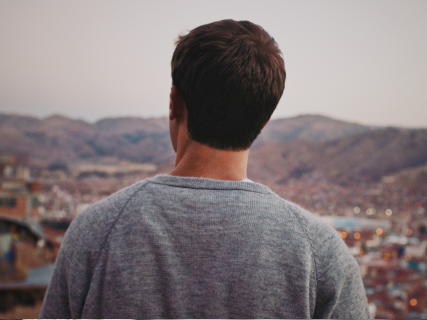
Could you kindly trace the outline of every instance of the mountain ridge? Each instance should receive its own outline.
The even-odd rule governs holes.
[[[252,175],[257,176],[257,171],[261,171],[262,175],[269,174],[278,181],[295,178],[314,173],[324,175],[329,179],[339,183],[364,180],[375,180],[388,173],[427,164],[427,129],[385,128],[361,125],[317,115],[301,115],[296,117],[271,120],[251,147],[248,170]],[[30,160],[43,167],[59,161],[71,164],[81,161],[97,161],[106,157],[134,162],[151,163],[159,165],[171,163],[175,156],[170,140],[169,131],[169,121],[167,117],[145,119],[136,117],[105,118],[92,123],[59,115],[55,115],[42,119],[34,117],[0,113],[0,154],[27,154]]]
[[[291,141],[278,141],[265,144],[253,150],[250,155],[248,170],[254,176],[263,176],[268,175],[277,182],[293,179],[297,179],[305,175],[319,174],[331,181],[342,184],[353,182],[376,181],[386,175],[395,173],[405,169],[427,165],[427,129],[384,128],[365,132],[358,134],[345,136],[334,140],[319,142],[295,140]]]

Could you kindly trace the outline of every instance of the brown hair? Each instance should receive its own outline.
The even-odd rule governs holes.
[[[198,142],[214,148],[226,150],[244,150],[249,148],[273,113],[283,93],[286,74],[281,52],[273,38],[261,27],[248,21],[223,20],[200,26],[194,29],[184,36],[179,37],[172,59],[172,77],[173,83],[181,93],[186,104],[188,114],[187,125],[190,138]]]

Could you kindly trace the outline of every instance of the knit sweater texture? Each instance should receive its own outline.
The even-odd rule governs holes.
[[[262,184],[247,182],[159,175],[130,186],[93,205],[74,219],[63,240],[39,318],[283,318],[369,318],[368,306],[359,266],[336,231],[299,206],[283,199]]]

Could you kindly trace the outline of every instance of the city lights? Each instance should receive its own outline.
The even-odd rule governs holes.
[[[385,212],[385,213],[387,216],[391,216],[392,214],[392,210],[391,209],[387,209]]]
[[[376,231],[377,236],[378,235],[382,235],[383,233],[383,229],[381,228],[377,228]]]
[[[361,235],[361,234],[357,232],[357,233],[354,234],[354,238],[357,240],[360,239]]]
[[[355,207],[354,209],[354,213],[358,214],[359,212],[360,214],[361,209],[359,207]]]
[[[411,229],[407,229],[406,234],[407,236],[411,236],[413,232],[412,231]]]
[[[417,304],[417,300],[415,299],[411,299],[410,302],[411,306],[416,306]]]

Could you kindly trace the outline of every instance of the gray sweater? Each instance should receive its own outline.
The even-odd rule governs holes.
[[[126,188],[93,205],[74,220],[68,230],[62,244],[40,314],[42,318],[369,318],[367,301],[358,265],[336,231],[300,207],[281,198],[264,185],[254,183],[159,175]]]

